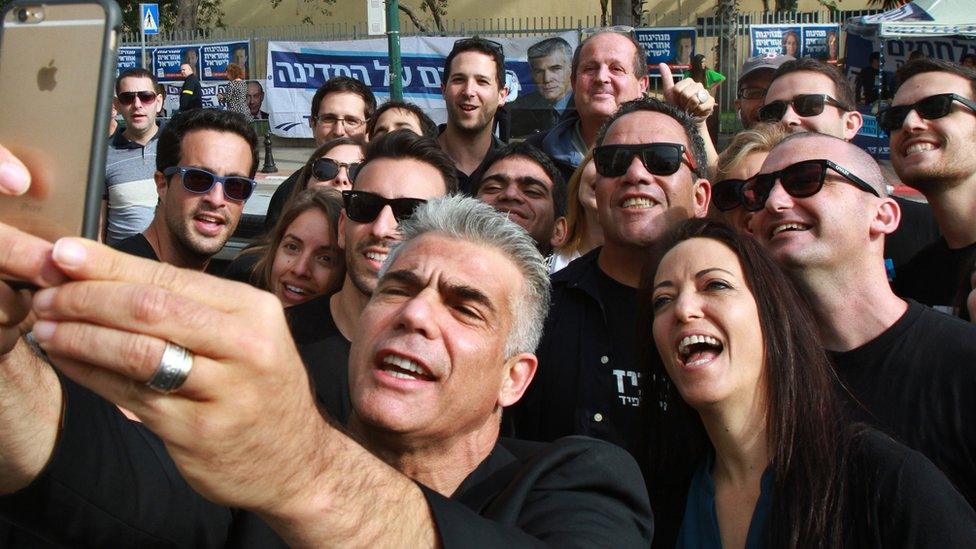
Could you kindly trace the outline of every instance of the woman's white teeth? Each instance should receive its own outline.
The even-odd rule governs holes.
[[[805,230],[809,227],[796,223],[789,223],[777,226],[773,229],[772,234],[775,235],[781,232],[788,230],[798,230],[800,231]]]
[[[416,379],[416,376],[409,375],[412,373],[421,376],[426,375],[424,369],[414,362],[406,358],[390,355],[384,358],[384,364],[392,366],[400,370],[388,370],[393,377],[404,379]]]
[[[624,201],[622,207],[627,208],[633,207],[644,208],[648,208],[652,206],[652,202],[650,199],[641,197],[633,197],[635,198],[630,198]]]
[[[906,154],[911,154],[924,151],[933,150],[937,147],[931,143],[916,143],[909,146],[906,150]]]
[[[680,341],[678,347],[679,354],[685,355],[689,352],[688,348],[692,345],[697,344],[705,344],[716,347],[720,346],[720,342],[714,337],[703,335],[694,335],[690,336],[687,336]]]
[[[301,295],[305,295],[307,292],[305,289],[294,286],[289,285],[285,285],[286,290],[287,290],[293,293]]]

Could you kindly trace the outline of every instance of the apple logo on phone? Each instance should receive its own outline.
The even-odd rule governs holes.
[[[37,84],[40,91],[49,91],[54,89],[57,84],[55,76],[57,69],[54,65],[54,60],[52,59],[46,67],[41,67],[38,72],[37,77]]]

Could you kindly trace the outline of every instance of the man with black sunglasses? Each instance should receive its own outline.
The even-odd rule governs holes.
[[[623,103],[597,137],[593,156],[598,176],[595,185],[598,216],[604,235],[604,245],[577,259],[552,276],[553,302],[537,352],[539,367],[535,381],[513,414],[515,437],[546,441],[573,434],[593,436],[626,448],[641,464],[648,464],[648,456],[641,444],[647,425],[641,410],[641,377],[644,373],[638,357],[641,341],[637,335],[638,291],[643,261],[659,236],[680,220],[706,216],[711,187],[705,176],[705,148],[696,123],[686,112],[651,98]],[[687,484],[671,492],[654,488],[650,481],[656,524],[655,539],[675,540]]]
[[[211,109],[194,109],[176,114],[159,133],[154,177],[157,202],[152,221],[145,230],[115,244],[114,248],[135,255],[190,269],[205,270],[213,256],[221,250],[236,228],[245,202],[252,194],[256,185],[253,179],[258,166],[256,134],[247,120],[239,114]]]
[[[967,258],[976,253],[976,71],[951,62],[934,59],[922,59],[905,64],[897,73],[900,84],[890,108],[879,114],[879,124],[890,136],[892,164],[903,183],[921,192],[931,206],[943,236],[926,247],[895,273],[894,287],[898,294],[951,313],[956,313],[955,293],[963,276],[968,277],[963,271]]]
[[[812,131],[836,136],[848,140],[853,139],[863,123],[860,113],[855,110],[853,87],[835,67],[811,58],[803,58],[782,63],[776,71],[766,93],[763,106],[758,109],[758,119],[763,122],[781,124],[789,131]]]
[[[122,73],[116,80],[114,105],[125,121],[125,128],[111,136],[106,159],[106,175],[103,199],[103,236],[106,243],[111,245],[143,231],[152,220],[157,199],[156,188],[153,178],[156,167],[156,150],[158,130],[156,119],[162,107],[162,98],[156,92],[157,80],[151,72],[139,67]]]
[[[445,60],[443,75],[442,92],[447,109],[447,122],[437,139],[441,147],[455,162],[460,191],[473,196],[485,170],[491,152],[504,144],[493,135],[493,124],[497,109],[505,104],[507,93],[505,77],[504,53],[500,43],[478,37],[457,40]]]
[[[359,317],[375,289],[380,267],[395,243],[400,240],[399,222],[410,215],[414,208],[428,199],[442,196],[458,191],[454,164],[432,139],[419,136],[407,129],[399,129],[381,136],[370,144],[354,180],[352,191],[343,192],[344,209],[339,221],[338,244],[345,252],[346,275],[341,289],[333,295],[320,297],[288,309],[289,322],[295,342],[315,384],[319,401],[334,419],[344,423],[350,411],[347,364],[351,342],[354,338]]]
[[[862,149],[837,137],[802,132],[789,137],[771,151],[754,183],[744,193],[748,207],[757,210],[752,221],[754,235],[789,275],[810,304],[820,327],[820,336],[851,399],[852,416],[879,428],[932,459],[972,505],[976,498],[976,394],[976,326],[896,296],[888,283],[884,260],[884,239],[897,228],[901,214],[897,203],[888,196],[879,165]]]
[[[853,86],[836,67],[811,58],[803,58],[785,63],[775,72],[763,105],[758,112],[760,121],[780,124],[789,132],[817,132],[851,141],[857,134],[863,122],[861,114],[855,110]],[[901,225],[886,241],[885,257],[890,261],[889,270],[895,272],[921,249],[938,237],[938,231],[930,207],[904,198],[892,197],[900,206],[902,213]]]

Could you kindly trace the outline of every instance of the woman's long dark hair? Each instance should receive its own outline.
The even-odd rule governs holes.
[[[818,337],[818,331],[805,301],[786,276],[756,241],[717,221],[694,218],[676,227],[660,241],[643,276],[640,291],[642,340],[651,341],[644,353],[650,376],[645,385],[645,408],[651,422],[649,440],[651,475],[667,474],[669,470],[687,469],[687,464],[698,462],[709,449],[708,439],[698,414],[683,401],[669,378],[649,336],[653,319],[650,303],[655,271],[665,254],[681,242],[694,238],[706,238],[722,243],[734,252],[741,264],[746,281],[756,301],[764,345],[764,371],[762,376],[767,400],[766,433],[774,474],[772,505],[767,541],[769,547],[838,546],[843,538],[841,512],[846,494],[846,458],[851,438],[841,424],[841,415],[835,395],[834,373]],[[652,476],[648,482],[653,494]]]

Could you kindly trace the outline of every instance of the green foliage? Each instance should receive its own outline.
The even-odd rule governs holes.
[[[197,12],[197,21],[199,29],[222,28],[226,26],[223,20],[222,0],[200,0]],[[140,22],[139,0],[117,0],[123,14],[123,32],[139,32]],[[160,10],[160,24],[163,29],[173,29],[182,0],[157,0]]]

